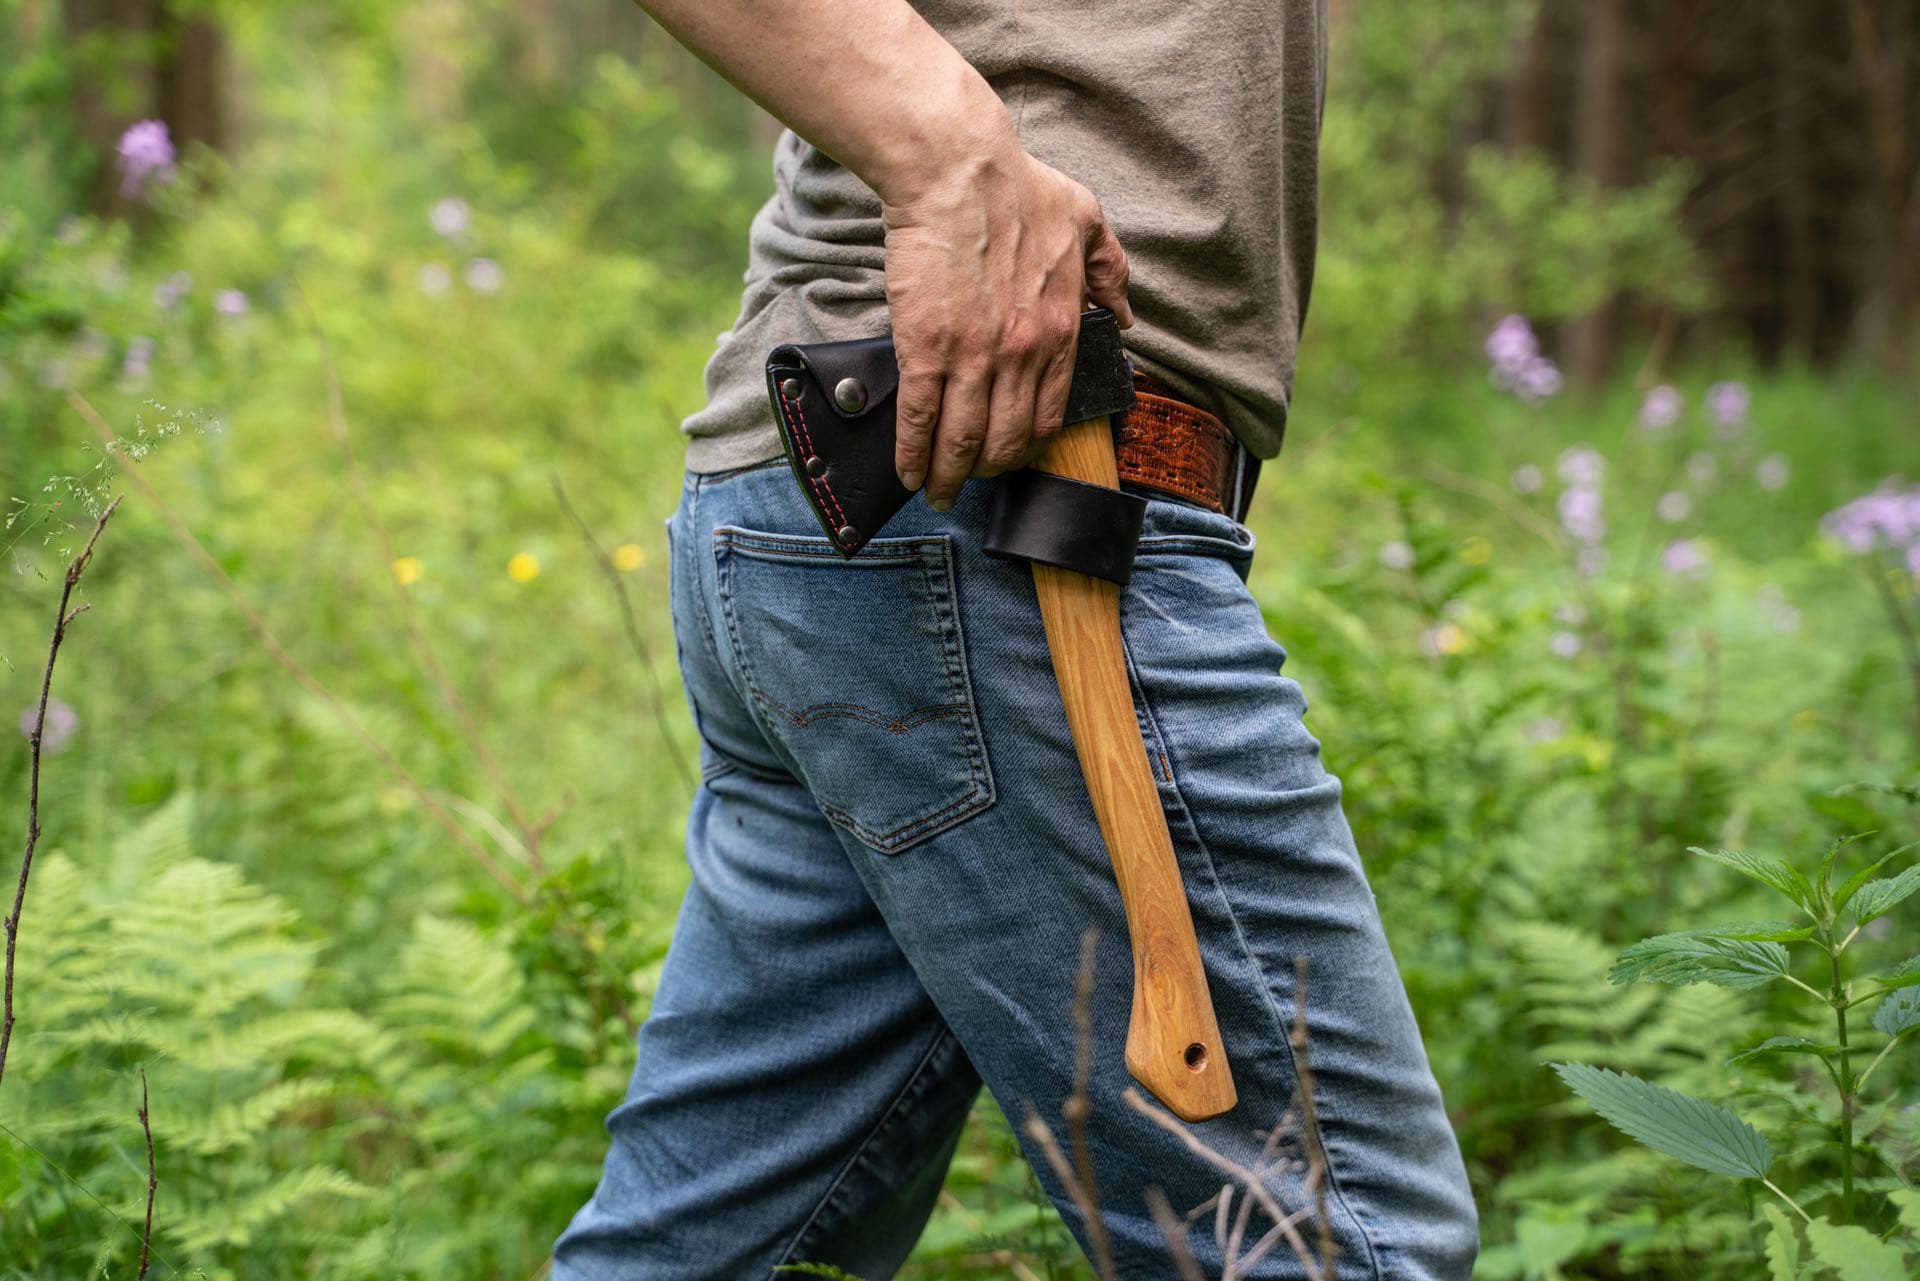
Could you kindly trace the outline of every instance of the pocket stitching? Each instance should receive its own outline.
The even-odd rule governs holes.
[[[814,796],[823,814],[881,853],[893,853],[956,824],[993,801],[992,779],[983,759],[984,744],[959,642],[960,623],[954,589],[949,539],[938,537],[876,540],[865,549],[882,553],[876,557],[863,556],[869,564],[916,565],[921,571],[927,599],[940,631],[942,658],[949,689],[956,702],[920,708],[908,716],[945,707],[954,709],[949,715],[929,718],[961,720],[969,770],[968,790],[955,801],[883,833],[861,823],[848,812]],[[741,643],[731,588],[733,553],[768,559],[845,559],[837,549],[817,539],[761,533],[723,525],[713,530],[720,596],[731,648],[753,703],[767,713],[778,715],[799,727],[807,723],[759,686]],[[945,566],[944,589],[935,586],[930,562],[937,559]]]

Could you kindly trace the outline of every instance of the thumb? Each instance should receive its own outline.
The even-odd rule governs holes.
[[[1092,228],[1088,238],[1084,270],[1086,290],[1092,301],[1113,311],[1121,328],[1131,327],[1134,319],[1127,297],[1129,270],[1127,257],[1109,223],[1102,214]]]

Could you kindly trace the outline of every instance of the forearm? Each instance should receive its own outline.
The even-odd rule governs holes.
[[[1009,114],[981,75],[904,0],[638,0],[644,10],[704,61],[799,135],[857,175],[888,202],[910,200],[933,185],[966,179],[970,170],[1017,144]]]

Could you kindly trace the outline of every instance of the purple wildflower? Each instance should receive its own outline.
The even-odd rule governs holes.
[[[1554,633],[1549,641],[1549,649],[1554,656],[1563,660],[1570,660],[1578,655],[1584,647],[1581,638],[1574,632],[1562,630]]]
[[[1415,562],[1415,555],[1411,546],[1403,540],[1393,540],[1382,545],[1378,553],[1378,560],[1385,567],[1392,570],[1403,571],[1410,569]]]
[[[76,711],[68,704],[56,698],[49,701],[44,732],[41,737],[41,748],[44,754],[52,755],[61,752],[78,728],[79,721]],[[19,731],[31,741],[38,721],[38,706],[25,708],[18,719]]]
[[[1552,360],[1542,356],[1528,361],[1513,379],[1513,390],[1524,400],[1533,401],[1548,398],[1558,393],[1563,388],[1563,379],[1557,367]]]
[[[1508,315],[1498,322],[1485,341],[1484,351],[1491,364],[1490,379],[1497,388],[1511,391],[1524,400],[1535,401],[1558,394],[1564,383],[1555,363],[1541,353],[1537,337],[1528,321],[1520,315]]]
[[[1656,503],[1656,512],[1661,519],[1670,523],[1675,523],[1685,520],[1691,511],[1691,499],[1685,492],[1676,490],[1664,494]]]
[[[1578,542],[1591,546],[1599,543],[1604,536],[1606,527],[1602,509],[1601,495],[1597,489],[1586,486],[1576,486],[1563,491],[1557,503],[1557,508],[1563,528]]]
[[[246,314],[250,309],[250,300],[245,293],[237,289],[230,288],[219,291],[214,300],[215,309],[219,314],[231,318],[237,318]]]
[[[1710,415],[1721,429],[1736,429],[1744,425],[1751,405],[1751,392],[1745,384],[1735,381],[1720,381],[1710,386],[1706,392],[1705,403]]]
[[[451,290],[453,282],[452,271],[442,262],[428,262],[421,266],[417,275],[417,283],[422,293],[429,297],[442,297]]]
[[[1540,468],[1532,464],[1523,464],[1514,470],[1510,479],[1513,487],[1518,493],[1529,494],[1540,492],[1544,485],[1544,477]]]
[[[1781,454],[1771,454],[1761,459],[1756,468],[1756,481],[1763,490],[1774,492],[1783,489],[1787,483],[1790,473],[1788,460]]]
[[[191,276],[183,271],[177,271],[155,286],[152,296],[153,304],[161,310],[170,310],[190,290],[192,282]]]
[[[1570,448],[1562,453],[1557,460],[1557,471],[1563,481],[1573,486],[1596,486],[1604,479],[1606,464],[1604,457],[1591,447],[1581,445]]]
[[[1641,427],[1648,431],[1660,431],[1672,426],[1679,418],[1684,407],[1683,397],[1677,389],[1668,385],[1659,385],[1649,390],[1644,396],[1638,418]]]
[[[1920,560],[1915,557],[1915,548],[1920,546],[1920,484],[1899,490],[1890,481],[1869,494],[1855,500],[1822,518],[1822,527],[1856,553],[1866,553],[1882,549],[1902,554],[1915,572],[1920,572]]]
[[[1515,314],[1504,317],[1489,334],[1485,342],[1484,350],[1497,375],[1503,375],[1510,379],[1539,354],[1538,341],[1528,321],[1522,316]]]
[[[465,200],[455,197],[446,197],[436,202],[430,210],[429,221],[433,230],[442,236],[451,239],[458,236],[468,228],[470,221],[470,207]]]
[[[1662,563],[1667,572],[1679,576],[1698,578],[1704,575],[1708,567],[1708,558],[1698,539],[1681,539],[1670,542],[1662,552]]]
[[[123,196],[129,197],[139,194],[151,180],[165,181],[171,177],[176,159],[176,152],[165,123],[155,118],[135,123],[123,133],[117,145],[117,152],[123,176],[121,190]]]
[[[468,287],[479,293],[490,294],[498,291],[504,283],[504,272],[499,263],[489,258],[476,258],[469,262],[462,274]]]
[[[130,386],[143,385],[147,380],[156,345],[153,338],[145,336],[138,336],[130,341],[123,363],[121,374],[123,381]]]

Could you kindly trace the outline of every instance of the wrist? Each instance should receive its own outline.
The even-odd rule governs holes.
[[[861,175],[886,205],[902,206],[942,188],[974,182],[983,175],[1008,165],[1021,149],[1011,116],[1000,99],[972,67],[963,64],[948,92],[917,96],[914,109],[894,115],[878,139],[868,172]]]

